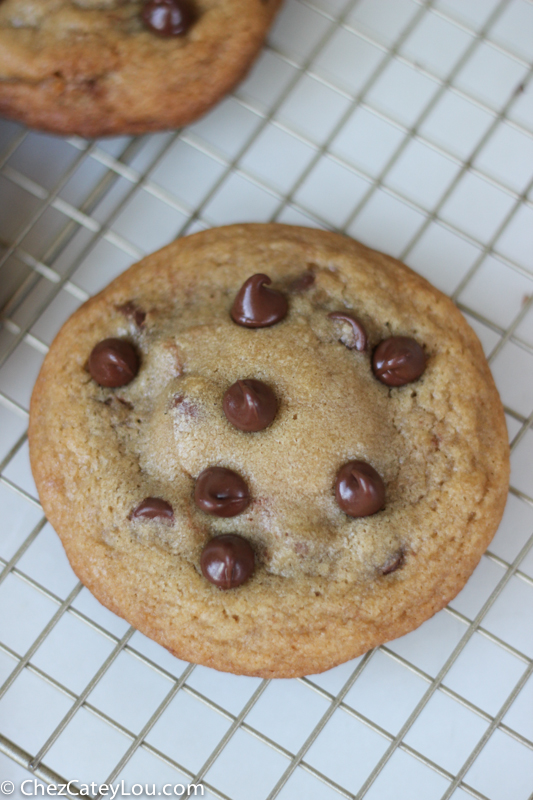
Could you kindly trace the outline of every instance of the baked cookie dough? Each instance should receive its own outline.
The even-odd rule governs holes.
[[[268,677],[289,677],[321,672],[415,628],[449,602],[464,585],[495,532],[505,504],[510,469],[504,412],[478,339],[450,300],[401,263],[337,234],[298,227],[251,224],[215,229],[183,238],[134,265],[83,306],[65,323],[46,357],[32,397],[29,435],[32,467],[45,511],[61,538],[76,574],[102,603],[181,658],[235,673]]]
[[[1,0],[0,5],[0,114],[46,131],[90,137],[121,134],[138,134],[186,125],[202,115],[242,79],[258,53],[281,0]]]

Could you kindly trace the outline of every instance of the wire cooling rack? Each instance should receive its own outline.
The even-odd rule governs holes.
[[[92,142],[39,135],[6,121],[0,125],[0,309],[0,508],[0,779],[15,784],[15,799],[34,792],[33,778],[43,785],[73,780],[71,795],[85,783],[169,786],[204,785],[204,797],[222,800],[327,800],[364,797],[370,800],[526,800],[533,798],[533,137],[533,4],[528,0],[288,0],[260,58],[247,81],[203,120],[182,131]],[[402,259],[453,297],[478,333],[490,361],[505,406],[512,450],[512,486],[503,525],[467,586],[449,606],[415,632],[325,674],[299,680],[271,682],[231,676],[181,662],[98,605],[72,574],[55,534],[42,515],[29,469],[26,430],[30,392],[45,352],[60,325],[80,303],[141,256],[184,234],[221,223],[275,220],[337,229]]]

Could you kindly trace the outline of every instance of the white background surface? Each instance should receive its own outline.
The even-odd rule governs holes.
[[[249,79],[205,118],[181,132],[94,142],[29,133],[11,122],[0,123],[0,430],[0,776],[15,782],[51,771],[66,779],[184,784],[203,778],[207,797],[237,800],[331,800],[342,797],[376,800],[454,799],[525,800],[533,797],[533,331],[533,4],[528,0],[309,0],[288,0]],[[400,258],[455,299],[482,340],[505,405],[512,449],[512,489],[501,529],[468,584],[450,606],[414,632],[332,672],[302,680],[269,682],[221,674],[180,662],[97,604],[72,573],[55,534],[42,517],[29,468],[25,433],[31,389],[48,345],[65,319],[88,297],[139,257],[186,233],[227,222],[275,220],[337,229]]]

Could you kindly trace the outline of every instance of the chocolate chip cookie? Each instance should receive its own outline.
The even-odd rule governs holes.
[[[75,572],[101,602],[181,658],[236,673],[287,678],[322,671],[415,628],[450,601],[463,586],[497,528],[506,498],[509,469],[507,435],[502,407],[479,342],[451,301],[401,263],[342,236],[322,231],[274,224],[230,226],[186,237],[139,262],[80,308],[62,328],[45,360],[33,394],[29,432],[32,466],[44,509],[61,538]]]
[[[185,125],[202,115],[243,78],[259,50],[281,0],[3,0],[0,4],[0,113],[40,129],[63,134],[77,134],[88,137],[122,134],[138,134]]]

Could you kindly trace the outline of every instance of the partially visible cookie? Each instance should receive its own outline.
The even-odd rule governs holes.
[[[44,130],[62,134],[77,134],[88,137],[121,134],[138,134],[186,125],[202,115],[241,80],[256,56],[282,0],[3,0],[0,4],[0,114]]]
[[[32,398],[29,434],[33,472],[45,511],[60,536],[75,572],[101,602],[183,659],[242,674],[285,678],[322,671],[409,631],[447,604],[462,588],[496,530],[505,502],[510,468],[504,412],[478,339],[450,300],[401,263],[336,234],[275,224],[222,227],[181,239],[135,265],[77,311],[60,331],[44,362]]]

